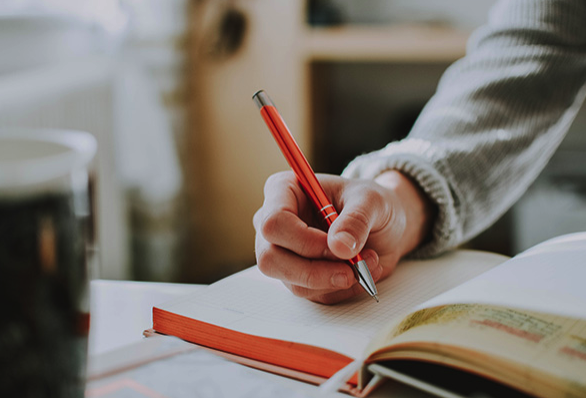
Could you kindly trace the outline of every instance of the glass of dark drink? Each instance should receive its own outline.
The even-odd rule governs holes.
[[[91,134],[77,131],[0,129],[0,397],[83,397],[84,391],[89,325],[89,290],[87,248],[91,232],[88,170],[96,151],[96,141]]]

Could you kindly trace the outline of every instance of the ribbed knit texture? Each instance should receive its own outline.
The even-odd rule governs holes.
[[[385,170],[396,169],[412,177],[438,206],[439,214],[433,229],[432,240],[411,254],[416,257],[432,256],[467,241],[488,227],[519,199],[545,166],[561,142],[586,96],[586,0],[513,0],[498,2],[493,8],[486,26],[477,30],[469,40],[466,56],[450,67],[441,79],[436,93],[426,106],[406,139],[391,143],[383,149],[357,158],[343,171],[345,177],[373,179]]]

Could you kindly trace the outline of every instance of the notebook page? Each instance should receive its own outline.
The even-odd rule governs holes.
[[[279,281],[265,277],[256,266],[220,281],[193,295],[157,306],[161,309],[244,333],[317,346],[329,349],[354,358],[360,357],[369,341],[380,327],[410,310],[415,306],[470,279],[504,261],[506,257],[490,253],[470,251],[456,251],[432,260],[402,262],[388,279],[377,284],[380,304],[366,294],[338,305],[328,306],[314,303],[294,296]]]
[[[578,233],[544,242],[516,256],[501,267],[497,267],[473,280],[445,294],[438,296],[421,306],[426,307],[457,303],[479,303],[560,315],[570,317],[586,319],[586,233]]]

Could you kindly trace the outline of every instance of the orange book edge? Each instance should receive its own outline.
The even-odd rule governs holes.
[[[350,357],[322,348],[304,344],[257,336],[235,331],[157,308],[153,306],[153,330],[157,333],[174,336],[217,352],[224,357],[247,366],[318,385],[325,381],[354,360]],[[371,391],[361,391],[356,388],[358,382],[356,373],[347,383],[343,391],[356,396],[364,396]]]

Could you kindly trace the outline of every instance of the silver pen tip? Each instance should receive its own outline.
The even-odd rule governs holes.
[[[378,292],[367,265],[365,261],[362,260],[353,265],[357,274],[358,280],[360,284],[368,294],[374,298],[378,303]]]

